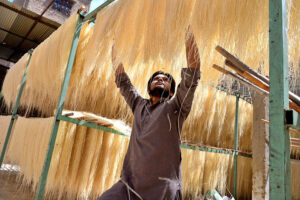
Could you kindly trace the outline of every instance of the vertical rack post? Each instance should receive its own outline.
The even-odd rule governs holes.
[[[285,121],[285,111],[289,108],[288,87],[288,54],[287,31],[287,4],[286,0],[269,0],[269,59],[270,67],[269,65],[270,83],[270,102],[269,106],[270,127],[269,125],[270,133],[270,169],[269,173],[270,181],[270,199],[275,200],[291,199],[290,184],[290,148],[289,133]]]
[[[239,111],[239,94],[237,94],[236,97],[236,103],[235,120],[235,129],[234,148],[236,152],[235,151],[234,158],[234,162],[233,185],[233,195],[236,199],[237,197],[237,179],[237,153],[236,155],[238,148],[238,131]]]
[[[24,87],[25,83],[26,83],[28,67],[31,59],[32,53],[31,49],[29,52],[28,50],[29,56],[23,77],[21,84],[21,85],[16,101],[12,114],[11,120],[8,128],[4,144],[2,150],[0,158],[0,168],[1,168],[7,148],[7,147],[10,137],[14,122],[15,119],[17,119],[17,112],[20,102],[20,101]]]
[[[70,78],[74,62],[80,34],[84,15],[83,11],[79,11],[79,15],[74,35],[72,44],[68,61],[62,86],[58,103],[56,110],[56,113],[54,117],[54,121],[49,142],[46,156],[43,167],[42,173],[41,175],[35,200],[42,200],[43,198],[46,183],[49,169],[53,152],[60,120],[59,121],[58,117],[61,116],[65,101]]]

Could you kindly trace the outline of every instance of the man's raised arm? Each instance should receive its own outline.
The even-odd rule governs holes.
[[[178,86],[176,94],[174,99],[171,100],[180,108],[180,112],[185,118],[188,115],[191,109],[194,96],[194,93],[200,79],[200,64],[201,66],[199,51],[193,34],[190,30],[190,28],[189,27],[186,33],[185,43],[186,47],[186,56],[188,68],[183,68],[181,72],[181,81],[179,85]]]
[[[128,105],[129,105],[133,112],[138,102],[142,100],[142,98],[138,93],[132,84],[128,76],[125,72],[124,67],[122,63],[117,63],[116,60],[114,49],[114,47],[112,47],[112,63],[115,70],[115,81],[118,88],[119,88],[122,95],[125,99]]]

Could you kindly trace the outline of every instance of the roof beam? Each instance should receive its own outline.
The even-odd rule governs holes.
[[[31,26],[29,30],[28,30],[26,34],[19,44],[17,45],[16,49],[19,49],[24,42],[27,37],[28,39],[28,37],[33,30],[44,14],[51,6],[54,2],[54,0],[51,0],[51,2],[49,4],[43,11],[34,21],[34,22]],[[14,53],[19,53],[20,51],[18,50],[16,51],[12,54],[10,56],[8,59],[9,60],[16,54]]]
[[[3,7],[19,14],[26,17],[31,19],[35,21],[37,20],[38,22],[43,24],[47,26],[56,30],[59,27],[57,26],[56,26],[50,23],[44,21],[38,16],[39,17],[35,17],[24,12],[15,8],[8,6],[8,5],[1,2],[0,1],[0,6],[4,6]]]
[[[12,32],[8,30],[4,29],[0,27],[0,30],[8,33],[21,38],[25,40],[27,40],[36,44],[40,44],[39,43],[35,41],[20,35]]]

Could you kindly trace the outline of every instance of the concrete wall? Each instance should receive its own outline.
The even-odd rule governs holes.
[[[252,199],[269,199],[269,126],[264,124],[261,119],[269,120],[268,104],[269,98],[256,93],[255,92],[253,100],[253,124],[252,147],[253,171],[252,183],[253,181],[252,190]]]

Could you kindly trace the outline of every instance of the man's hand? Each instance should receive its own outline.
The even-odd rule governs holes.
[[[195,39],[194,35],[191,30],[190,26],[189,25],[185,35],[186,54],[187,63],[189,68],[196,69],[200,69],[200,65],[201,65],[199,52]]]
[[[125,72],[123,64],[119,62],[120,63],[117,63],[116,58],[116,57],[114,49],[114,44],[112,47],[112,62],[113,68],[115,71],[115,76],[119,76],[118,75]]]

